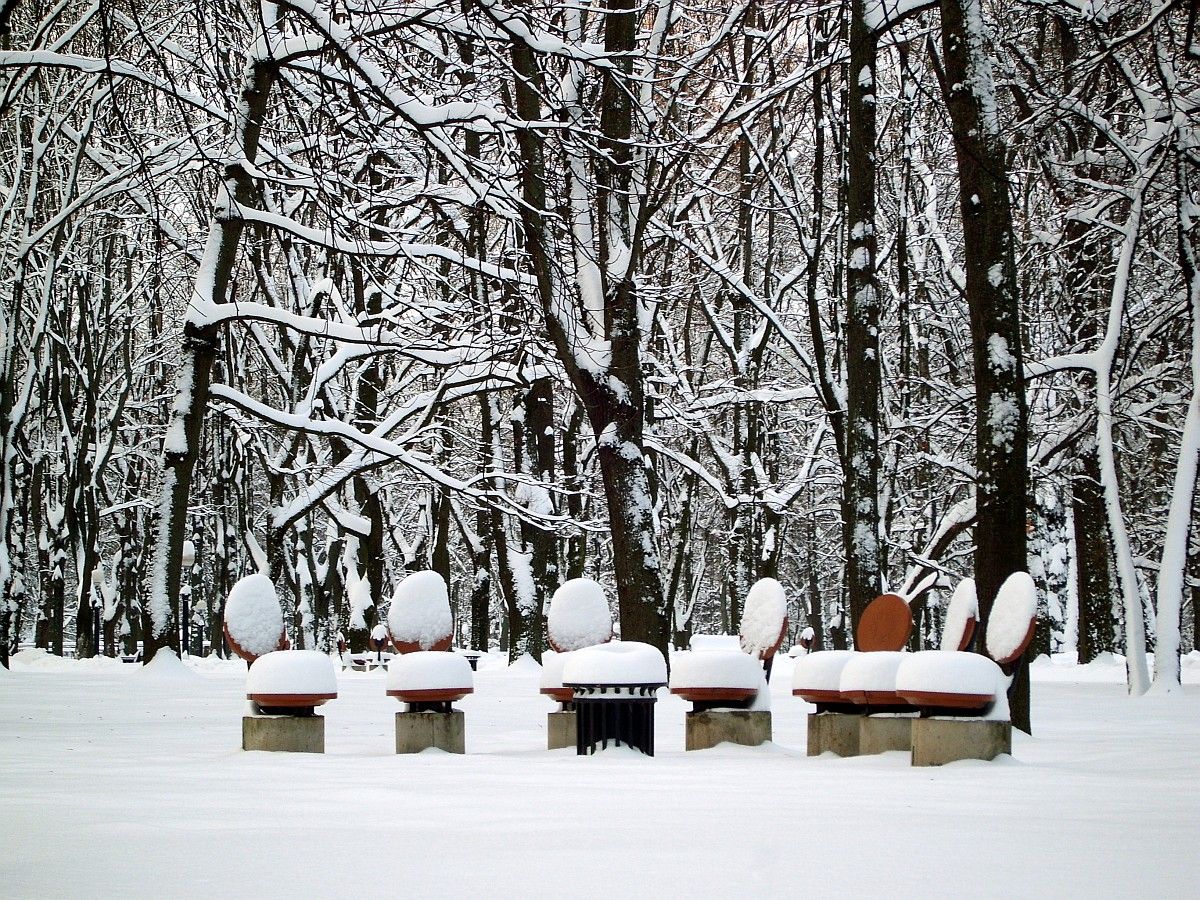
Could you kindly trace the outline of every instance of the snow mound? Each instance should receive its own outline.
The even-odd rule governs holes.
[[[173,650],[164,648],[158,650],[152,659],[140,669],[139,676],[145,679],[161,680],[190,681],[196,680],[199,676],[181,661]]]
[[[226,629],[231,639],[248,654],[259,656],[269,653],[277,648],[284,630],[282,612],[275,588],[269,577],[259,572],[242,578],[234,585],[227,598],[224,616]]]
[[[576,578],[563,583],[554,593],[547,616],[547,631],[550,644],[557,651],[566,652],[604,643],[612,639],[613,625],[607,600],[600,584],[589,578]]]
[[[700,651],[704,652],[717,651],[734,651],[741,652],[739,636],[727,635],[693,634],[689,641],[689,647],[691,651]]]
[[[1036,586],[1031,576],[1025,572],[1015,572],[1005,580],[998,592],[989,617],[986,636],[987,649],[990,656],[999,663],[1005,664],[1014,660],[1024,651],[1030,631],[1030,623],[1036,616],[1038,600]]]
[[[544,664],[544,658],[546,654],[543,654],[543,663],[539,664],[537,660],[529,653],[525,653],[510,663],[505,662],[505,666],[509,672],[516,674],[527,673],[540,673]]]
[[[969,621],[978,619],[978,605],[975,581],[971,578],[964,578],[955,588],[948,605],[939,649],[951,651],[964,649],[963,642]]]
[[[246,685],[247,694],[337,694],[337,679],[335,667],[331,659],[322,652],[310,650],[285,650],[270,652],[256,659],[249,669]]]
[[[465,657],[447,651],[419,651],[396,657],[389,663],[387,673],[387,690],[414,690],[469,689],[473,688],[473,673]]]
[[[400,582],[388,613],[388,627],[393,639],[399,643],[414,643],[426,651],[453,634],[453,619],[449,604],[447,584],[437,571],[427,570],[413,573]]]
[[[52,654],[45,650],[38,648],[28,648],[10,656],[10,668],[15,669],[31,669],[45,671],[68,671],[72,669],[74,661]]]
[[[703,688],[758,689],[763,677],[762,663],[756,658],[738,650],[706,650],[678,654],[674,655],[669,685],[671,689]]]
[[[913,692],[930,693],[1003,694],[1006,687],[1006,680],[997,664],[982,654],[941,650],[930,650],[907,654],[895,674],[895,686],[897,693]]]
[[[809,654],[797,659],[793,671],[793,691],[805,690],[839,692],[841,675],[843,670],[856,652],[848,650],[828,650]]]
[[[594,684],[617,685],[659,684],[667,682],[666,660],[658,649],[648,644],[637,642],[613,642],[583,648],[572,652],[563,669],[563,684]]]
[[[787,597],[783,586],[774,578],[762,578],[752,586],[746,597],[739,632],[741,646],[744,651],[761,659],[773,654],[781,642],[787,621]]]

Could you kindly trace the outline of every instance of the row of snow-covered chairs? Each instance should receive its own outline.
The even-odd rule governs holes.
[[[987,655],[967,651],[974,636],[978,614],[975,584],[970,578],[961,582],[951,598],[939,650],[903,652],[913,625],[906,601],[895,595],[882,595],[864,610],[856,637],[859,651],[824,650],[799,658],[793,672],[793,693],[817,706],[818,712],[887,712],[920,711],[923,715],[1006,714],[1006,695],[1015,666],[1032,639],[1036,622],[1036,591],[1030,575],[1019,571],[1004,581],[993,604],[984,638]]]

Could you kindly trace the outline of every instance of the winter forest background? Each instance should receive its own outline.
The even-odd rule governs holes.
[[[692,2],[465,0],[212,0],[6,0],[0,13],[0,663],[20,645],[85,656],[171,649],[222,654],[221,605],[235,580],[260,567],[281,587],[293,647],[363,646],[403,573],[433,567],[448,578],[461,646],[540,655],[545,601],[565,578],[597,576],[617,600],[623,635],[666,646],[693,633],[734,630],[750,583],[774,575],[790,589],[792,640],[811,625],[817,646],[845,646],[862,606],[884,588],[906,595],[916,613],[915,646],[935,641],[944,600],[960,577],[977,574],[984,613],[1003,575],[1027,565],[1041,589],[1036,653],[1126,654],[1130,690],[1148,687],[1147,649],[1165,688],[1179,683],[1179,653],[1194,650],[1200,544],[1192,537],[1200,427],[1200,46],[1194,5],[1178,0],[895,0]]]

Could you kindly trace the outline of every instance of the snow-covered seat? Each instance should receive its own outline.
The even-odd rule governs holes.
[[[563,704],[572,703],[573,690],[562,685],[562,671],[571,652],[587,647],[608,643],[613,638],[613,621],[602,586],[591,578],[576,578],[563,583],[553,594],[547,616],[547,639],[552,651],[543,654],[540,692]]]
[[[409,704],[450,704],[473,692],[473,674],[468,660],[464,656],[444,651],[433,650],[410,652],[394,658],[389,664],[386,683],[387,695]]]
[[[448,651],[452,644],[454,629],[453,617],[450,609],[446,582],[437,571],[427,570],[410,574],[399,583],[388,613],[388,631],[398,654],[407,654],[420,651]]]
[[[986,635],[987,656],[949,649],[956,637],[949,624],[943,638],[943,649],[909,654],[896,673],[896,692],[906,702],[930,714],[988,710],[1007,690],[1012,671],[1032,640],[1036,626],[1037,597],[1035,584],[1027,572],[1015,572],[1007,578],[998,592],[989,617]],[[972,583],[969,592],[973,600],[974,587]]]
[[[246,696],[264,712],[282,711],[292,714],[303,714],[337,697],[337,675],[332,661],[325,653],[309,650],[281,650],[267,653],[255,659],[247,673]]]
[[[896,693],[896,673],[907,654],[899,651],[854,652],[841,670],[838,689],[843,702],[865,707],[888,707],[903,703]]]
[[[764,682],[764,671],[781,644],[788,627],[786,594],[781,584],[773,578],[763,578],[752,586],[745,600],[736,646],[718,644],[714,638],[698,635],[693,638],[690,652],[675,654],[669,691],[693,703],[694,710],[719,706],[744,706],[754,700]]]
[[[564,663],[562,673],[564,686],[572,688],[579,686],[617,688],[638,688],[665,684],[667,680],[667,667],[662,653],[652,645],[633,641],[613,641],[578,649],[570,653]]]
[[[878,704],[893,706],[896,702],[893,677],[913,627],[911,612],[906,601],[897,594],[884,594],[872,601],[862,613],[856,633],[857,651],[833,650],[811,653],[798,659],[793,672],[793,694],[823,709],[833,706],[860,706],[875,705],[866,698],[875,697]]]
[[[263,655],[288,648],[281,607],[273,583],[267,575],[255,573],[242,578],[231,589],[224,608],[223,632],[231,650],[250,664]]]

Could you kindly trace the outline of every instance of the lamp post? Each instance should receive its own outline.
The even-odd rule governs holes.
[[[185,540],[182,547],[181,560],[180,604],[181,608],[180,624],[181,630],[180,651],[181,655],[189,651],[190,645],[190,614],[191,576],[196,557],[195,544],[190,540]]]
[[[102,595],[101,588],[103,581],[103,572],[101,564],[93,568],[91,575],[91,601],[93,644],[93,655],[98,656],[102,655]]]

